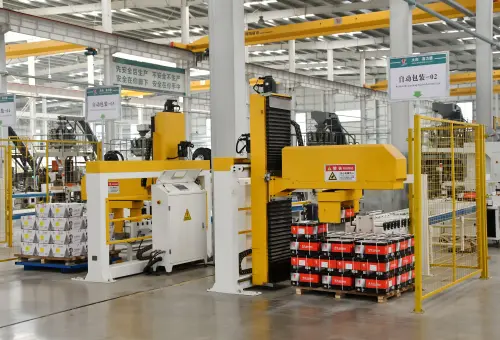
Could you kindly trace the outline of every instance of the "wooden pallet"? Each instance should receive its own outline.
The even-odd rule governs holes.
[[[386,294],[381,294],[379,295],[371,293],[353,291],[345,291],[326,289],[324,288],[296,287],[296,295],[302,295],[305,291],[321,292],[335,294],[335,299],[342,299],[348,296],[361,296],[377,298],[377,303],[384,303],[388,301],[388,299],[395,297],[400,297],[402,293],[412,291],[414,291],[414,284],[406,287],[396,290],[390,292]]]
[[[86,256],[77,256],[64,258],[52,257],[39,256],[20,254],[16,254],[13,256],[18,257],[18,258],[20,262],[26,262],[30,261],[39,260],[43,264],[47,264],[52,262],[63,263],[67,266],[77,264],[88,260]]]

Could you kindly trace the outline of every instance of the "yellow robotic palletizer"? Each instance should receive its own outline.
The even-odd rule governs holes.
[[[299,189],[316,189],[318,193],[319,222],[332,223],[341,223],[341,208],[349,206],[359,213],[359,203],[363,189],[376,190],[395,190],[403,188],[406,177],[406,159],[393,145],[332,145],[310,146],[291,146],[291,98],[286,96],[253,94],[250,99],[251,153],[252,279],[253,285],[265,285],[289,279],[290,271],[290,230],[292,221],[290,192]]]

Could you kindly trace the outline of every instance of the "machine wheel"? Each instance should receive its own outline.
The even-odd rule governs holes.
[[[211,149],[207,148],[197,148],[199,149],[195,150],[192,156],[192,159],[195,160],[207,160],[211,161]]]

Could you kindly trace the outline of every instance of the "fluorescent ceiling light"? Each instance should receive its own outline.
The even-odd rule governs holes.
[[[244,3],[244,6],[249,8],[254,5],[269,5],[271,3],[275,3],[278,1],[276,0],[264,0],[262,1],[252,1]]]
[[[124,59],[133,60],[135,61],[149,63],[163,66],[172,67],[176,67],[176,63],[160,60],[143,57],[118,52],[114,54],[113,55],[113,56]]]

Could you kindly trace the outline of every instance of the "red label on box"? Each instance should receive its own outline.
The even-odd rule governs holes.
[[[386,290],[394,286],[395,282],[395,278],[388,278],[390,279],[385,279],[381,280],[377,279],[366,279],[365,282],[365,288],[370,289],[381,289]]]
[[[320,283],[320,275],[316,274],[300,274],[299,279],[300,282],[316,283]]]
[[[353,278],[348,276],[327,276],[326,282],[323,279],[323,283],[325,283],[330,284],[328,285],[347,287],[352,287],[353,285]]]
[[[354,266],[354,261],[352,260],[347,260],[343,259],[345,260],[337,260],[337,269],[344,270],[353,270]]]
[[[350,209],[345,209],[345,218],[349,218],[354,217],[354,209],[352,208],[348,208]]]
[[[364,254],[369,255],[387,255],[392,253],[393,251],[392,245],[378,246],[380,245],[365,245],[364,250]]]
[[[320,242],[299,242],[298,250],[301,251],[319,251],[321,246]]]

